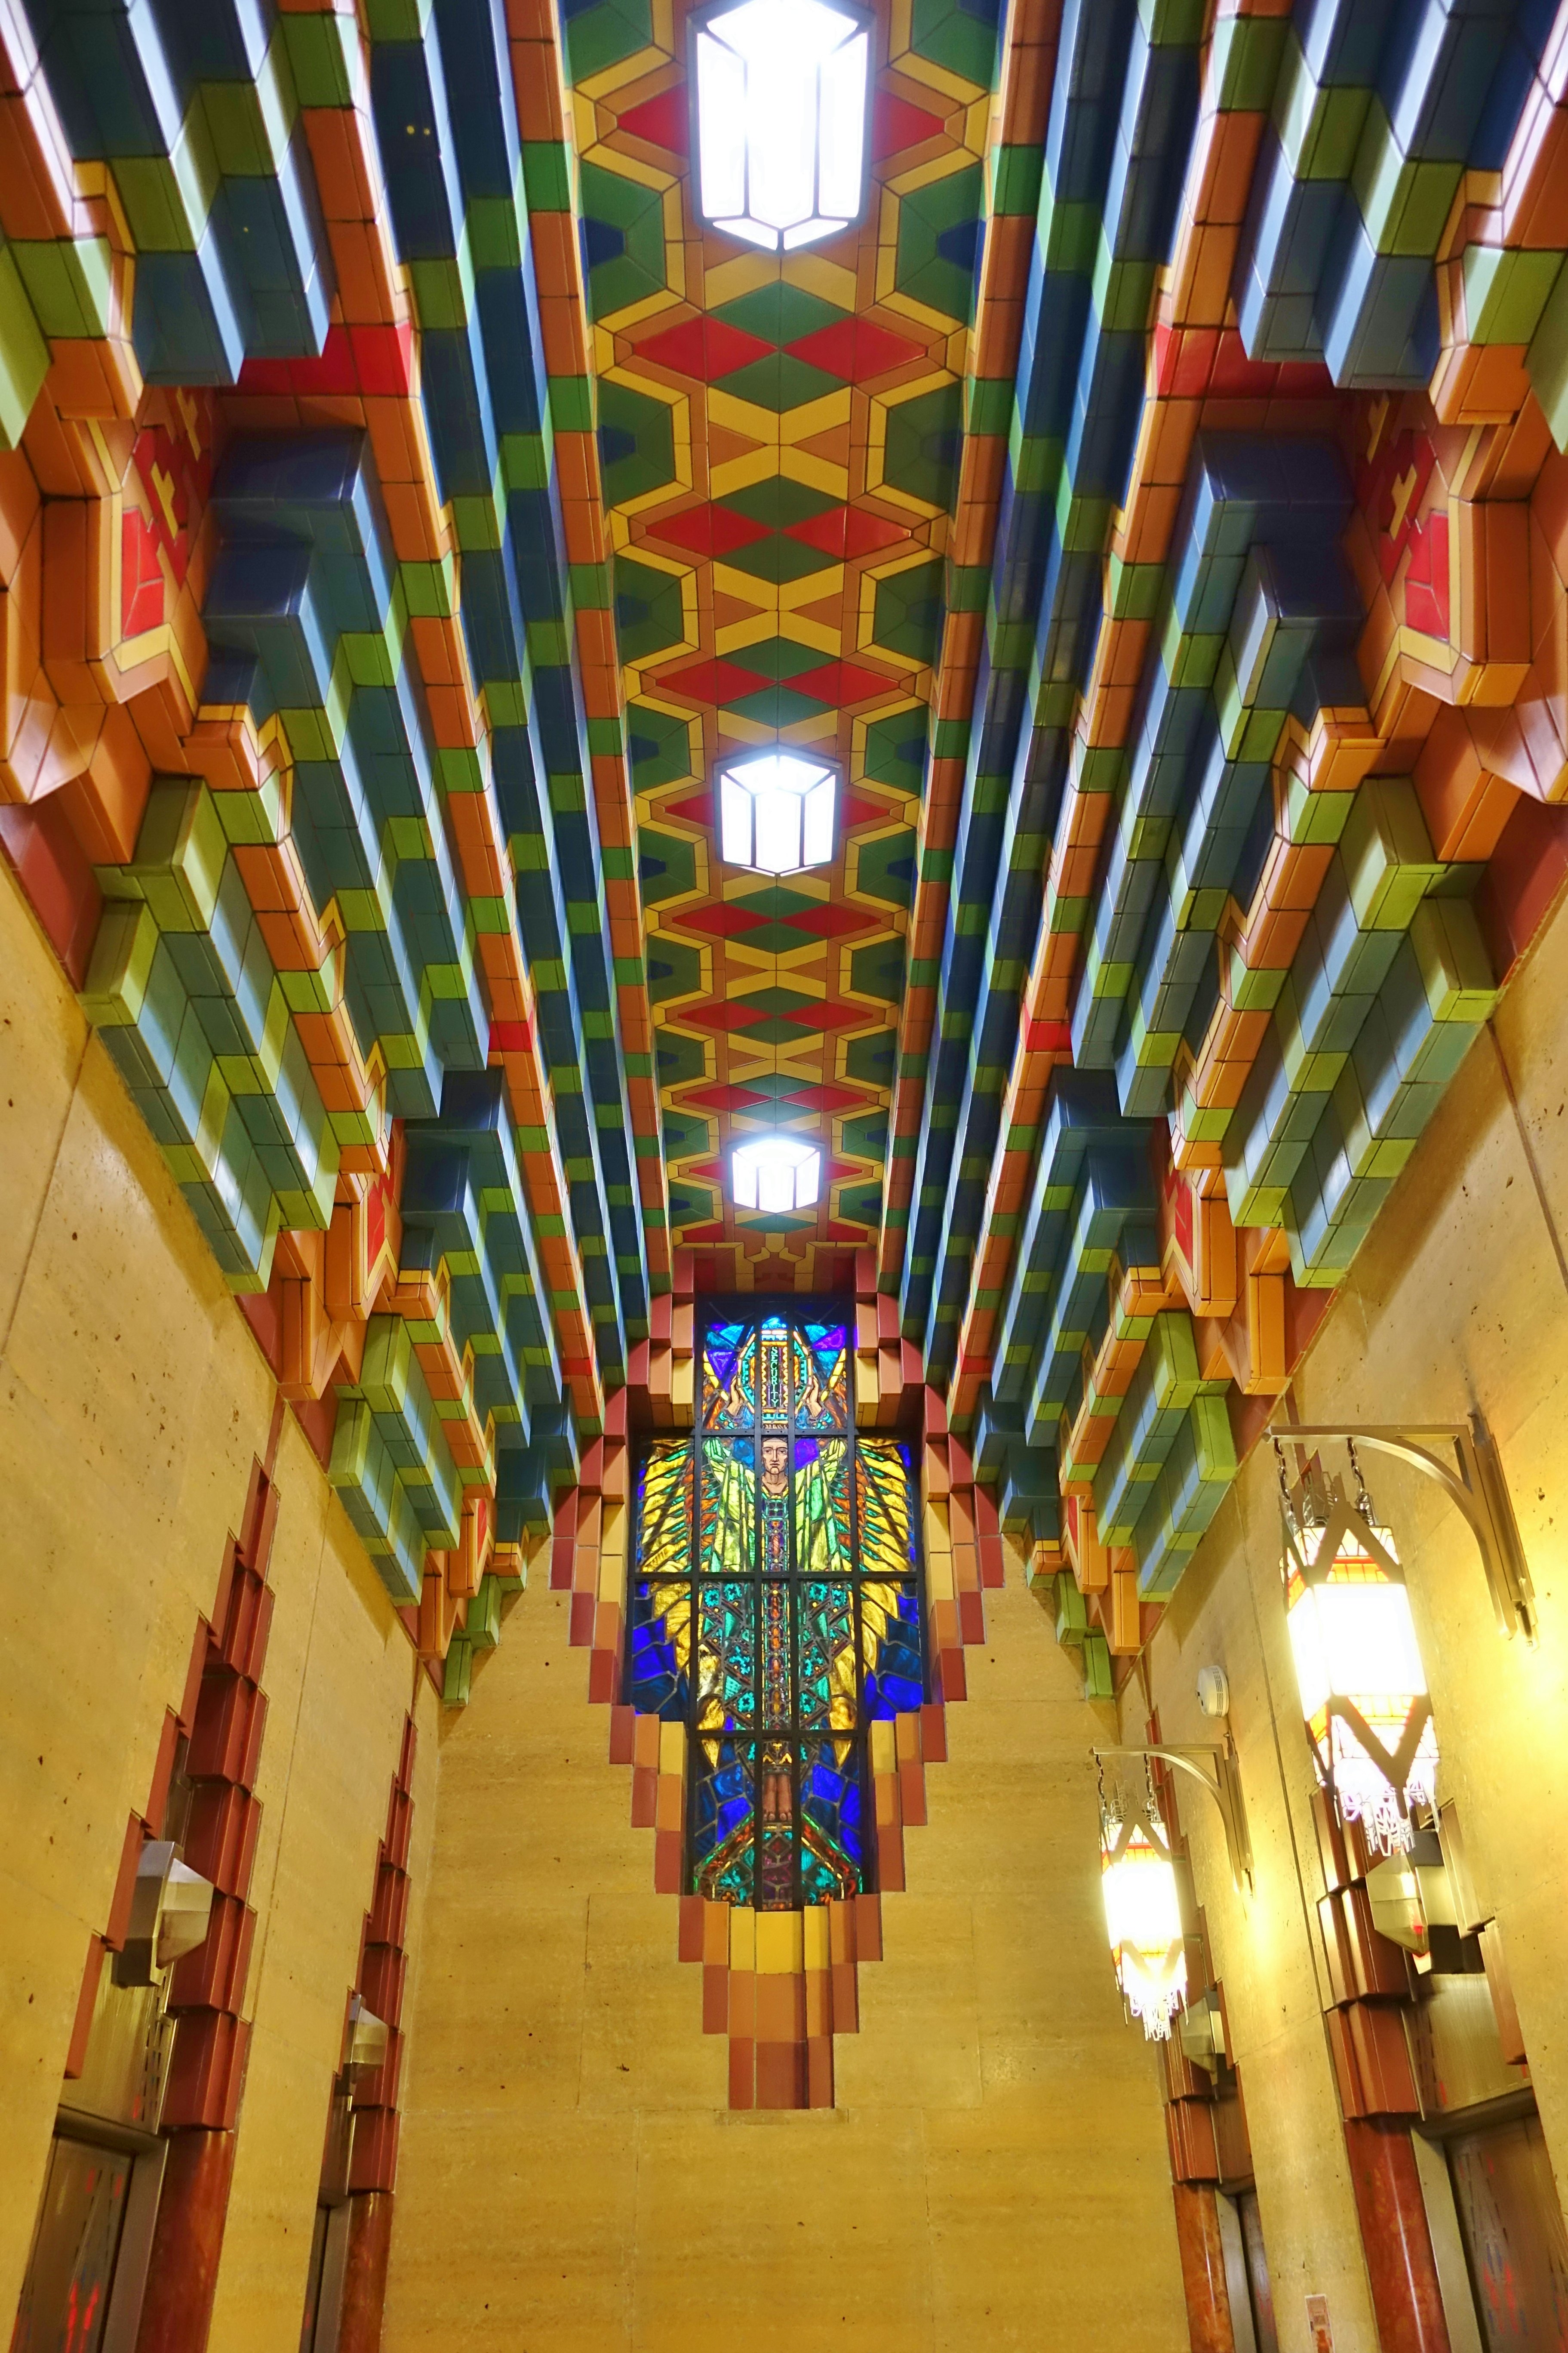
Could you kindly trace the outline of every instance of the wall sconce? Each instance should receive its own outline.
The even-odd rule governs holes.
[[[386,2023],[367,2008],[360,1995],[352,1996],[345,2042],[344,2063],[356,2078],[374,2073],[385,2063],[390,2042],[390,2031]]]
[[[1477,1543],[1500,1632],[1509,1637],[1521,1632],[1532,1646],[1537,1639],[1532,1585],[1497,1451],[1481,1416],[1473,1414],[1468,1425],[1305,1425],[1288,1419],[1269,1431],[1277,1449],[1282,1440],[1306,1450],[1322,1441],[1355,1444],[1387,1455],[1433,1481],[1467,1520]],[[1444,1461],[1444,1448],[1452,1449],[1453,1463]]]
[[[1275,1437],[1281,1494],[1286,1608],[1302,1714],[1321,1783],[1345,1822],[1359,1819],[1370,1844],[1384,1853],[1408,1847],[1412,1834],[1411,1809],[1433,1804],[1438,1757],[1432,1711],[1404,1573],[1389,1530],[1378,1524],[1362,1478],[1354,1440],[1347,1441],[1355,1493],[1353,1503],[1337,1477],[1325,1482],[1314,1460],[1293,1487],[1288,1481],[1282,1447]]]
[[[202,1945],[207,1936],[215,1887],[179,1859],[177,1847],[173,1841],[156,1841],[143,1845],[133,1887],[126,1943],[113,1959],[113,1981],[121,1987],[151,1986],[178,1960]]]
[[[1100,1774],[1101,1888],[1114,1969],[1128,2011],[1142,2021],[1148,2040],[1169,2040],[1173,2015],[1185,2004],[1187,1978],[1183,1905],[1169,1841],[1150,1782],[1142,1799],[1118,1788],[1108,1792]]]

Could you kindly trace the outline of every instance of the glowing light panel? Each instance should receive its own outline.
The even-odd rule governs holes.
[[[719,783],[721,853],[726,862],[765,873],[781,874],[827,863],[833,856],[836,780],[834,770],[816,759],[782,749],[731,763],[721,770]]]
[[[821,1155],[818,1146],[786,1135],[773,1134],[752,1139],[735,1147],[731,1155],[732,1195],[737,1207],[779,1213],[811,1208],[817,1200],[820,1180]]]
[[[742,5],[714,9],[700,22],[694,37],[700,210],[710,226],[768,250],[793,250],[838,233],[858,219],[864,203],[869,31],[864,16],[822,0],[742,0]]]

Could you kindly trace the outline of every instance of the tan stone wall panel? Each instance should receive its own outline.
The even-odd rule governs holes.
[[[941,2353],[1016,2344],[1062,2353],[1184,2353],[1187,2343],[1156,2067],[1140,2035],[1125,2027],[1105,1951],[1089,1741],[1094,1721],[1022,1581],[988,1595],[988,1643],[968,1652],[969,1701],[945,1713],[950,1761],[926,1773],[930,1820],[904,1841],[910,1892],[883,1897],[884,1959],[858,1967],[861,2031],[837,2036],[832,2109],[731,2111],[722,2033],[703,2034],[700,1972],[677,1960],[677,1901],[648,1893],[651,1833],[626,1826],[630,1769],[604,1764],[605,1724],[567,1646],[568,1596],[531,1586],[476,1680],[470,1708],[447,1725],[424,1949],[416,1990],[384,2353],[527,2346],[529,2353],[674,2353],[701,2336],[763,2353],[842,2342],[884,2353]]]

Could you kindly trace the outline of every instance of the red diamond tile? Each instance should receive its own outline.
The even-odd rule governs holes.
[[[619,128],[674,154],[684,155],[689,151],[689,112],[688,90],[682,82],[673,88],[623,112],[619,117]]]
[[[637,345],[637,354],[668,369],[709,384],[766,354],[773,347],[763,339],[707,316],[698,316],[657,333]]]
[[[710,1086],[682,1096],[681,1103],[690,1107],[722,1112],[754,1109],[770,1100],[765,1094],[743,1086]]]
[[[946,127],[942,119],[891,94],[880,91],[875,98],[873,114],[873,156],[878,162],[942,134]]]
[[[830,1114],[858,1111],[870,1111],[878,1108],[874,1097],[858,1090],[830,1086],[799,1088],[792,1090],[785,1100],[795,1106]]]
[[[664,672],[658,680],[658,688],[691,701],[710,704],[732,703],[768,686],[772,682],[765,677],[722,659],[695,663],[679,670]]]
[[[721,938],[737,936],[753,930],[767,919],[728,903],[717,902],[705,907],[679,914],[672,919],[683,929]]]
[[[840,380],[860,384],[924,356],[923,347],[863,319],[835,322],[785,346],[791,355],[837,376]]]
[[[827,662],[790,681],[791,687],[835,708],[843,709],[876,697],[884,697],[900,691],[900,681],[845,661]]]
[[[783,919],[792,930],[820,938],[835,938],[879,926],[880,919],[845,906],[826,902],[815,908]]]
[[[697,555],[720,557],[769,535],[767,526],[722,506],[708,505],[687,509],[647,525],[648,535]]]
[[[903,525],[858,508],[838,507],[789,526],[784,534],[829,556],[852,559],[876,553],[906,540],[909,534]]]

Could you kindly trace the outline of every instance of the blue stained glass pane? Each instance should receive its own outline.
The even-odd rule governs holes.
[[[634,1587],[630,1645],[631,1704],[637,1712],[669,1721],[685,1721],[689,1709],[689,1590],[685,1585],[654,1585],[644,1578]]]
[[[802,1853],[801,1858],[802,1891],[805,1903],[818,1903],[859,1893],[863,1883],[860,1787],[857,1772],[858,1752],[854,1744],[847,1741],[805,1743],[801,1765]]]
[[[924,1651],[918,1590],[912,1579],[897,1586],[863,1585],[861,1597],[866,1666],[863,1683],[865,1711],[869,1719],[885,1720],[919,1709],[924,1698]]]
[[[745,1905],[752,1901],[755,1800],[754,1750],[751,1744],[707,1737],[694,1744],[694,1783],[691,1822],[692,1890],[713,1900]]]

